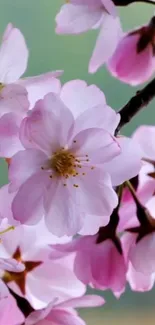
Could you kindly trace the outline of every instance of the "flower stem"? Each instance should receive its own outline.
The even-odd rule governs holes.
[[[155,77],[152,81],[141,90],[137,92],[135,96],[131,98],[127,104],[117,113],[119,113],[121,117],[120,122],[116,130],[115,134],[117,135],[121,128],[131,121],[131,120],[142,108],[146,107],[155,96]]]

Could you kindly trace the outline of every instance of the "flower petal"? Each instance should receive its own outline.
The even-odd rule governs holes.
[[[122,150],[122,152],[115,158],[111,160],[111,161],[104,165],[105,170],[111,175],[112,181],[113,186],[119,185],[125,181],[137,175],[139,172],[142,165],[142,160],[141,162],[142,156],[142,152],[139,145],[134,141],[131,139],[123,137],[121,137],[116,139],[119,143]]]
[[[57,93],[58,94],[60,92],[61,84],[57,77],[62,76],[60,75],[64,72],[60,71],[56,71],[54,72],[50,72],[33,77],[31,77],[19,80],[19,82],[18,83],[22,85],[27,89],[29,102],[30,102],[30,106],[29,109],[32,109],[34,106],[37,100],[42,99],[43,99],[45,95],[51,92]]]
[[[94,107],[96,107],[101,104],[102,104],[103,107],[106,103],[106,100],[104,94],[97,86],[93,85],[88,86],[86,82],[82,80],[73,80],[64,84],[61,90],[61,92],[60,96],[65,105],[70,109],[74,117],[75,118],[76,118],[82,113]]]
[[[65,146],[67,142],[70,131],[74,122],[73,116],[69,109],[67,109],[63,103],[57,95],[53,93],[49,93],[51,94],[46,95],[43,100],[39,100],[36,104],[34,108],[30,113],[28,118],[23,121],[21,128],[20,138],[23,144],[27,148],[39,148],[51,157],[52,152],[53,152],[59,148]]]
[[[30,177],[35,173],[40,172],[41,172],[41,167],[44,166],[48,159],[46,155],[41,151],[36,149],[26,149],[28,150],[19,151],[16,155],[12,157],[11,162],[9,168],[9,179],[11,183],[9,187],[9,192],[15,191]]]
[[[75,234],[82,228],[83,220],[83,215],[78,209],[78,207],[72,199],[68,186],[64,186],[63,181],[62,182],[60,181],[56,189],[55,194],[53,188],[53,186],[47,195],[47,199],[45,203],[45,211],[46,209],[45,221],[48,228],[54,235],[59,236],[67,235],[70,236]],[[54,187],[55,189],[55,184]]]
[[[27,67],[28,55],[28,50],[25,41],[24,37],[20,31],[19,29],[15,28],[11,25],[9,25],[9,27],[5,32],[2,43],[0,49],[0,79],[2,83],[11,83],[17,81],[20,77],[25,71]]]
[[[75,136],[75,138],[73,138],[72,143],[73,143],[70,148],[73,153],[75,153],[76,157],[79,158],[79,162],[84,166],[90,165],[104,163],[109,161],[115,157],[120,154],[120,147],[116,139],[106,131],[102,129],[96,128],[90,128],[92,129],[87,129],[82,131]],[[88,163],[86,158],[88,155]]]
[[[77,118],[75,122],[74,130],[74,134],[76,134],[85,129],[92,128],[102,128],[112,134],[113,134],[117,127],[120,120],[120,115],[117,113],[111,108],[105,104],[104,103],[93,107],[91,107],[82,113]]]
[[[89,72],[91,73],[95,73],[99,68],[102,65],[110,58],[115,50],[115,49],[120,38],[122,33],[120,23],[120,21],[118,17],[114,17],[110,15],[105,12],[103,17],[101,29],[97,40],[96,45],[89,64]]]
[[[102,14],[102,10],[99,8],[94,9],[93,7],[80,5],[76,6],[69,3],[62,6],[60,12],[57,14],[56,19],[57,26],[56,27],[56,33],[61,34],[77,34],[83,32],[84,32],[90,29],[100,21]]]
[[[41,218],[44,214],[43,203],[43,196],[47,186],[49,185],[50,179],[48,173],[43,172],[41,173],[38,172],[32,176],[21,186],[14,199],[12,205],[12,210],[14,218],[19,221],[23,224],[29,224],[33,225],[37,223]]]
[[[17,114],[22,118],[25,116],[29,108],[28,94],[26,89],[22,86],[17,84],[10,84],[5,86],[4,87],[0,92],[0,116],[5,115],[3,114],[11,112]]]
[[[0,118],[0,157],[10,158],[11,157],[18,151],[22,149],[23,149],[23,147],[19,139],[19,127],[21,120],[18,115],[17,115],[13,113],[9,113],[4,115]]]

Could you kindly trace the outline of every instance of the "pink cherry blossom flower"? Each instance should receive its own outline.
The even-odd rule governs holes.
[[[127,33],[119,42],[115,51],[110,59],[108,63],[108,67],[113,76],[124,82],[135,86],[142,83],[146,81],[151,77],[155,70],[155,65],[154,50],[155,46],[154,42],[155,30],[155,18],[153,18],[149,24],[142,27],[132,32]]]
[[[120,149],[119,145],[112,135],[105,130],[98,128],[83,129],[82,131],[77,133],[77,125],[70,110],[66,108],[58,97],[53,94],[48,94],[43,100],[38,102],[29,117],[24,120],[21,129],[21,140],[26,149],[18,153],[12,159],[9,170],[11,183],[10,190],[18,190],[12,205],[13,214],[15,219],[19,220],[23,223],[29,223],[34,224],[44,214],[49,229],[56,235],[61,236],[65,234],[70,235],[74,234],[81,229],[83,222],[84,214],[104,215],[111,214],[112,210],[117,204],[117,197],[111,185],[110,175],[102,168],[101,164],[107,162],[120,153]],[[25,201],[26,196],[26,205],[23,211],[23,205]],[[29,167],[26,161],[29,162]]]
[[[0,282],[0,324],[5,324],[12,325],[23,324],[24,320],[25,320],[24,316],[20,310],[19,309],[14,298],[13,297],[9,292],[9,291],[5,285],[1,280]]]
[[[119,251],[115,244],[111,239],[107,239],[101,242],[98,242],[98,234],[93,236],[85,236],[74,240],[70,243],[62,245],[52,245],[51,248],[52,248],[51,257],[55,259],[72,253],[76,253],[76,257],[74,263],[74,271],[76,275],[84,284],[88,284],[92,286],[97,289],[111,289],[118,298],[125,290],[126,278],[126,267],[123,254]]]
[[[45,324],[46,322],[50,324],[54,323],[56,325],[60,325],[64,324],[71,325],[85,325],[85,323],[78,315],[75,311],[74,308],[80,308],[101,306],[105,303],[104,299],[99,296],[91,295],[87,295],[82,297],[78,298],[71,299],[63,303],[59,304],[56,299],[52,302],[45,308],[41,310],[35,311],[30,314],[26,320],[25,325],[38,325]]]
[[[24,121],[23,121],[20,134],[20,139],[26,150],[18,152],[12,159],[9,169],[9,176],[11,183],[9,189],[11,191],[18,191],[13,201],[12,208],[14,218],[24,223],[35,224],[44,214],[46,223],[51,232],[59,236],[65,235],[73,235],[82,229],[85,215],[104,216],[110,215],[113,209],[117,204],[117,197],[112,187],[121,183],[130,176],[138,172],[141,165],[141,157],[133,142],[128,139],[119,139],[119,141],[113,136],[114,126],[118,120],[117,114],[111,112],[107,105],[100,105],[84,112],[75,119],[71,112],[55,94],[49,94],[42,100],[37,103],[34,109]],[[129,162],[128,157],[131,153],[134,158]],[[120,163],[125,161],[123,173]],[[101,114],[100,120],[97,114]],[[110,118],[112,118],[112,124],[110,124]],[[120,155],[120,159],[114,157]],[[115,164],[120,164],[117,168]]]
[[[128,270],[127,273],[127,279],[129,283],[132,290],[142,292],[149,291],[153,288],[155,279],[155,272],[149,272],[151,271],[150,266],[150,258],[151,258],[150,254],[147,254],[150,252],[150,248],[149,250],[145,256],[149,256],[147,260],[144,258],[145,250],[143,253],[141,250],[142,256],[140,253],[139,257],[136,252],[137,257],[138,267],[136,262],[135,266],[132,260],[132,252],[137,251],[137,243],[135,248],[135,246],[136,234],[126,233],[121,239],[125,258]],[[140,267],[142,259],[144,261],[145,267]],[[147,272],[145,272],[146,267],[147,268]],[[148,260],[149,260],[149,264],[147,265]],[[141,245],[140,241],[138,245]],[[149,248],[148,246],[146,249]]]
[[[0,255],[4,258],[13,258],[17,261],[20,261],[24,267],[24,270],[22,269],[15,274],[15,270],[3,267],[1,271],[1,278],[8,287],[18,295],[27,299],[35,309],[44,308],[55,296],[61,302],[67,299],[80,296],[85,293],[85,287],[76,277],[73,271],[74,256],[63,258],[58,261],[53,261],[49,259],[50,249],[49,245],[60,241],[59,239],[50,235],[43,222],[42,222],[35,227],[23,226],[19,226],[13,231],[9,233],[5,233],[3,236],[3,241],[0,247]],[[66,242],[66,239],[61,239],[61,242]]]
[[[104,0],[72,0],[68,3],[63,5],[60,11],[56,17],[56,32],[59,34],[77,34],[85,32],[92,29],[100,28],[100,32],[89,65],[89,72],[93,73],[97,71],[99,67],[105,63],[113,53],[116,47],[121,34],[121,30],[120,23],[115,6],[111,0],[106,1]]]

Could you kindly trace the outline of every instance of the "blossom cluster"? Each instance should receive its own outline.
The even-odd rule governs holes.
[[[20,30],[9,23],[4,33],[0,48],[0,157],[5,159],[8,169],[8,183],[0,188],[0,325],[40,325],[44,324],[67,325],[84,325],[85,323],[74,309],[104,305],[103,291],[110,289],[117,299],[124,293],[128,282],[133,291],[148,291],[153,287],[155,279],[155,214],[154,210],[155,198],[155,126],[140,126],[130,138],[117,133],[122,116],[109,106],[103,92],[95,85],[88,85],[84,80],[71,80],[64,84],[59,80],[63,72],[59,70],[32,77],[22,78],[27,68],[29,53],[24,37]],[[146,81],[154,71],[154,55],[155,23],[153,17],[149,24],[123,35],[116,7],[111,0],[72,0],[63,5],[56,18],[56,33],[76,34],[100,27],[100,33],[88,69],[93,74],[104,62],[112,74],[122,81],[135,85]],[[87,294],[87,288],[101,290],[101,296],[94,294]]]

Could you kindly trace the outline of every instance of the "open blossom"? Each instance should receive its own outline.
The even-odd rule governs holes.
[[[120,80],[131,85],[135,86],[142,83],[146,81],[151,77],[155,70],[155,59],[154,55],[155,49],[155,17],[153,17],[148,25],[146,25],[128,33],[120,40],[114,53],[110,59],[108,63],[108,67],[111,73]]]
[[[26,78],[22,80],[20,78],[24,73],[27,67],[28,59],[28,51],[24,37],[19,29],[15,28],[12,24],[8,24],[3,36],[2,42],[0,48],[0,156],[10,157],[17,151],[22,149],[22,146],[19,140],[19,129],[21,121],[26,115],[28,109],[32,108],[36,101],[41,98],[50,91],[58,93],[60,89],[60,83],[57,77],[62,73],[61,71],[51,72],[36,77]]]
[[[10,182],[9,191],[18,191],[12,203],[13,217],[23,223],[34,224],[44,215],[46,223],[51,232],[59,236],[66,234],[73,235],[82,229],[85,215],[104,216],[110,215],[117,203],[117,196],[112,186],[120,184],[132,174],[138,173],[141,163],[141,157],[133,142],[128,139],[121,139],[117,140],[111,133],[111,129],[118,120],[116,113],[111,114],[111,109],[104,105],[100,105],[84,112],[75,119],[70,111],[56,95],[51,93],[45,96],[43,100],[38,101],[35,107],[24,120],[21,127],[20,138],[25,150],[18,152],[12,159],[9,169],[9,176]],[[131,163],[128,159],[129,154],[134,155]],[[122,174],[121,162],[125,166]],[[110,117],[112,117],[112,126],[110,123]],[[97,114],[101,114],[100,120]],[[118,155],[120,155],[116,161]]]
[[[16,271],[17,267],[10,269],[8,267],[1,269],[1,277],[5,284],[21,297],[26,298],[35,309],[44,308],[55,296],[59,302],[60,302],[73,297],[81,296],[85,291],[85,287],[76,277],[73,271],[73,267],[74,257],[67,258],[63,258],[58,261],[52,261],[49,259],[50,249],[49,244],[59,242],[66,242],[65,238],[60,240],[50,234],[47,230],[43,222],[35,227],[23,226],[19,226],[13,231],[9,233],[5,233],[3,236],[3,241],[0,247],[0,253],[3,258],[14,258],[16,261],[16,265],[20,261],[25,268]]]
[[[83,283],[88,284],[92,286],[97,289],[111,289],[116,296],[120,296],[125,289],[126,279],[126,267],[123,254],[118,250],[114,242],[110,238],[98,243],[98,234],[93,236],[86,236],[78,238],[67,244],[57,245],[51,245],[52,251],[50,256],[55,259],[75,252],[76,256],[74,263],[74,271],[76,275]]]
[[[78,315],[74,308],[84,308],[102,306],[105,302],[103,298],[99,296],[95,295],[88,295],[84,296],[81,296],[81,297],[68,300],[62,303],[58,303],[56,299],[51,302],[47,307],[41,310],[35,311],[30,314],[26,320],[25,325],[39,325],[47,323],[48,324],[63,325],[61,324],[74,325],[85,325],[85,323]]]
[[[149,242],[151,234],[148,236],[144,237],[145,239],[136,243],[137,235],[130,233],[125,233],[121,239],[125,258],[127,267],[127,279],[129,283],[132,290],[135,291],[143,292],[151,290],[153,288],[155,280],[155,268],[153,267],[154,261],[154,251],[152,251],[152,256],[151,253],[150,246],[149,244],[153,245],[153,242]],[[152,260],[153,257],[153,262]]]
[[[77,34],[85,32],[91,29],[95,29],[100,28],[99,35],[89,65],[89,72],[93,73],[97,71],[99,67],[105,63],[109,59],[113,53],[116,47],[121,34],[122,34],[120,24],[119,18],[117,16],[117,12],[113,1],[109,0],[72,0],[68,3],[63,5],[60,11],[56,17],[56,32],[59,34]]]

